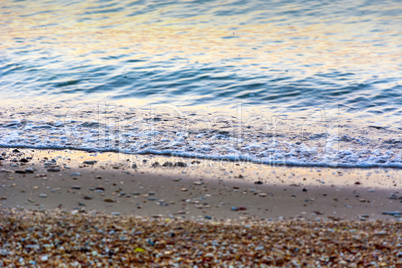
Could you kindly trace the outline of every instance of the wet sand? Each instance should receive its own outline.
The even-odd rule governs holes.
[[[365,249],[355,249],[354,256],[359,252],[388,254],[386,267],[395,266],[402,257],[401,236],[402,177],[401,170],[274,167],[248,163],[222,162],[172,157],[140,155],[135,156],[112,153],[100,153],[76,151],[60,151],[17,149],[0,149],[0,160],[0,207],[4,217],[2,224],[11,219],[19,219],[20,225],[33,217],[44,217],[50,222],[67,217],[79,217],[81,222],[101,221],[105,217],[111,222],[129,221],[148,225],[158,229],[161,222],[185,222],[183,229],[196,225],[198,231],[204,223],[213,228],[210,235],[198,239],[202,242],[213,241],[230,219],[234,232],[239,232],[249,221],[266,231],[253,233],[254,239],[263,239],[268,228],[289,225],[307,229],[312,226],[324,230],[353,225],[359,232],[367,229],[368,242],[377,241],[378,236],[384,241],[392,241],[389,251],[372,247]],[[277,253],[276,257],[257,263],[271,265],[290,265],[292,260],[303,260]],[[203,245],[203,254],[193,252],[190,259],[204,262],[206,253]],[[339,252],[331,252],[339,257],[331,259],[332,263],[339,263],[342,259]],[[306,261],[316,260],[319,256],[303,255]],[[290,239],[294,234],[294,230],[283,234]],[[260,253],[268,258],[268,247]],[[353,244],[351,236],[341,243],[347,245],[346,240]],[[14,257],[7,253],[9,260],[19,261]],[[325,238],[325,232],[314,236]],[[147,256],[155,262],[155,254]],[[283,261],[273,262],[280,255]],[[217,261],[216,249],[212,259]],[[386,259],[377,258],[377,264]],[[46,228],[46,223],[36,228]],[[248,263],[245,259],[237,263]],[[307,236],[302,239],[308,244]],[[39,250],[35,256],[40,259]],[[331,263],[329,259],[322,264]],[[173,257],[165,259],[171,261]],[[161,263],[162,257],[157,262]]]

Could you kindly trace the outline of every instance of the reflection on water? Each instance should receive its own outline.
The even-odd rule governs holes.
[[[47,1],[9,1],[1,5],[0,26],[2,38],[0,56],[1,90],[6,93],[5,98],[49,97],[53,100],[91,100],[105,97],[110,100],[141,100],[145,103],[173,103],[177,105],[206,105],[233,106],[238,102],[257,107],[264,107],[281,112],[302,110],[335,103],[339,103],[343,112],[356,112],[393,117],[402,115],[401,70],[401,7],[398,1],[373,2],[357,1],[344,1],[329,3],[322,1],[215,1],[179,1],[175,2],[141,1]]]

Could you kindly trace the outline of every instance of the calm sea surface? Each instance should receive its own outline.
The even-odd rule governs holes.
[[[240,159],[271,164],[299,165],[366,166],[402,167],[402,1],[386,1],[134,1],[130,0],[108,1],[20,1],[4,0],[0,4],[0,147],[64,148],[135,153],[167,154],[218,159]]]

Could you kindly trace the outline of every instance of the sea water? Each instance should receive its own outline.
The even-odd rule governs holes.
[[[3,1],[0,5],[0,147],[9,147],[75,149],[122,152],[133,154],[163,154],[216,159],[249,161],[274,165],[369,167],[402,167],[402,15],[401,1],[128,1],[124,0],[114,1],[19,1]]]

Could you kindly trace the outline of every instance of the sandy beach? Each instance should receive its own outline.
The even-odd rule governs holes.
[[[351,267],[402,267],[401,225],[402,182],[400,169],[357,169],[278,167],[241,162],[230,162],[147,155],[131,155],[64,150],[60,151],[21,149],[1,149],[0,195],[2,239],[1,252],[4,266],[23,262],[27,265],[30,260],[45,267],[63,263],[73,263],[72,256],[87,256],[76,262],[84,267],[99,265],[145,267],[162,267],[174,264],[178,267],[222,267],[242,264],[254,268],[259,265],[296,267],[306,265],[310,267],[339,265]],[[29,233],[32,228],[39,233],[57,226],[59,221],[72,226],[71,230],[83,237],[93,237],[100,230],[93,226],[101,225],[105,232],[118,228],[118,233],[106,236],[112,240],[109,244],[94,242],[97,248],[82,252],[71,250],[66,254],[67,244],[83,242],[82,238],[64,240],[64,254],[49,235],[42,235],[33,248],[25,249],[31,242],[21,243],[19,251],[11,245]],[[100,251],[100,247],[105,244],[110,248],[120,248],[112,257]],[[146,240],[166,241],[162,248]],[[310,251],[301,251],[300,241],[309,246]],[[173,231],[175,239],[160,238]],[[277,241],[266,238],[273,234],[281,238]],[[137,227],[144,231],[138,236],[133,235]],[[232,247],[234,251],[220,245],[224,242]],[[187,252],[181,247],[187,242]],[[296,254],[290,250],[296,248],[300,251]],[[130,238],[119,240],[122,235]],[[54,245],[46,248],[46,242]],[[232,252],[226,257],[225,251]]]

